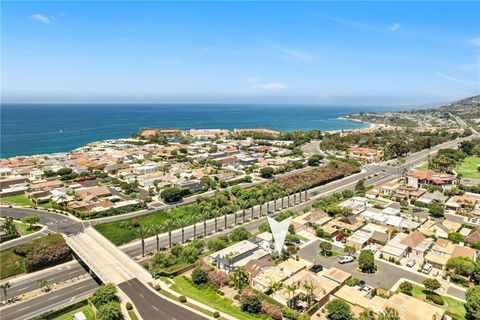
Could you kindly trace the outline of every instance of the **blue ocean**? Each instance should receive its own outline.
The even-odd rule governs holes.
[[[281,131],[289,131],[295,129],[307,129],[332,130],[367,127],[367,124],[336,119],[347,114],[361,112],[384,111],[390,108],[372,107],[292,105],[180,104],[103,104],[1,104],[1,159],[14,156],[50,153],[68,151],[94,141],[115,138],[128,137],[142,127],[191,129],[189,128],[223,128],[227,129],[263,127]]]

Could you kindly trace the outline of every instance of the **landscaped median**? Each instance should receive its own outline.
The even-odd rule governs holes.
[[[17,196],[12,196],[4,197],[0,198],[0,202],[15,205],[29,207],[34,207],[38,206],[39,207],[48,209],[52,209],[52,205],[49,203],[45,203],[35,204],[25,195],[15,195]]]
[[[227,190],[223,190],[208,198],[198,198],[196,203],[176,207],[170,210],[161,210],[147,215],[96,225],[95,228],[108,239],[117,245],[127,243],[141,237],[137,227],[142,226],[146,228],[145,238],[155,235],[152,226],[158,225],[162,233],[175,229],[201,223],[206,220],[215,218],[222,219],[225,215],[240,211],[251,211],[253,206],[260,206],[260,210],[264,215],[267,208],[271,210],[280,207],[279,203],[282,198],[282,204],[287,205],[302,197],[301,193],[310,188],[316,187],[361,171],[359,167],[351,163],[336,159],[325,165],[318,168],[285,176],[266,184],[244,189],[237,187]],[[278,199],[273,205],[269,202]],[[247,217],[250,212],[246,212]]]

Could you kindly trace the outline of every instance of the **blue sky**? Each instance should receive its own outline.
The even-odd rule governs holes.
[[[73,2],[3,2],[1,17],[2,101],[92,101],[289,103],[409,105],[443,102],[480,93],[480,2],[474,2],[302,2],[103,2],[95,1]]]

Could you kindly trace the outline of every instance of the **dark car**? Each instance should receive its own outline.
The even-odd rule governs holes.
[[[319,264],[314,264],[310,269],[310,271],[317,273],[323,270],[323,266]]]
[[[291,242],[295,243],[296,244],[300,244],[301,242],[301,240],[297,237],[293,237],[292,239],[291,237]]]

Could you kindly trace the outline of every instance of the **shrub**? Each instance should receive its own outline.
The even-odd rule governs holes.
[[[440,305],[444,305],[444,301],[442,297],[440,295],[432,294],[427,294],[426,297],[426,299],[431,301],[435,304]]]
[[[107,284],[103,284],[96,290],[91,299],[92,303],[98,308],[101,306],[111,302],[119,302],[119,299],[117,295],[117,290],[114,284],[109,283]]]
[[[218,311],[214,311],[216,312],[213,312],[212,316],[215,318],[219,318],[220,317],[220,313]]]
[[[413,286],[410,282],[406,281],[403,281],[399,286],[400,291],[405,294],[410,295],[412,294]]]
[[[101,306],[98,308],[97,319],[100,320],[119,320],[123,319],[123,317],[120,305],[118,302],[113,301]]]
[[[131,302],[127,302],[126,305],[126,309],[129,310],[129,311],[133,309],[133,306]]]
[[[468,287],[469,283],[469,279],[460,275],[456,274],[451,274],[450,277],[451,281],[455,283],[461,284],[463,286]]]
[[[208,273],[208,279],[213,283],[221,287],[227,285],[229,281],[229,278],[227,274],[226,273],[219,270],[213,270],[209,272]]]
[[[280,308],[276,306],[265,301],[262,301],[261,306],[261,312],[266,315],[270,317],[274,320],[282,320],[282,312]]]
[[[241,304],[242,310],[251,313],[258,313],[260,312],[262,307],[260,299],[256,296],[246,296],[248,297],[243,297],[241,300]]]
[[[192,280],[193,283],[198,285],[209,282],[208,281],[208,276],[206,271],[202,269],[198,268],[193,271],[191,276]]]
[[[187,298],[184,296],[182,295],[178,297],[179,302],[184,303],[188,302],[187,301]]]
[[[239,300],[240,299],[240,295],[239,294],[235,294],[233,298],[235,299],[233,300]]]
[[[352,287],[358,284],[359,280],[357,278],[351,277],[353,278],[349,278],[345,283],[347,285],[351,287]]]

